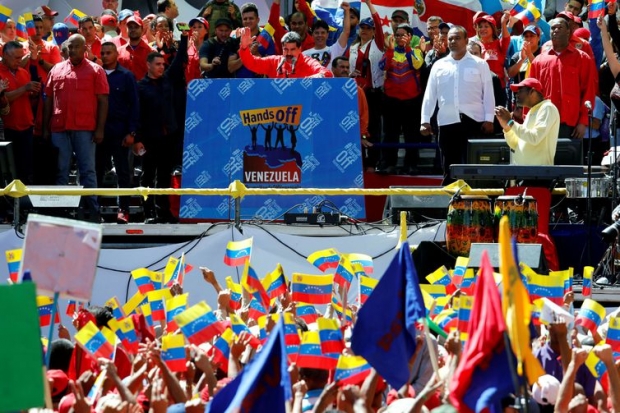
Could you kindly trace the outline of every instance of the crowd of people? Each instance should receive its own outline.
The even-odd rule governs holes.
[[[365,168],[384,174],[419,174],[419,144],[437,142],[440,151],[445,183],[450,183],[449,165],[466,162],[467,139],[504,135],[517,163],[527,165],[553,164],[557,138],[591,139],[593,164],[598,164],[609,145],[609,108],[618,87],[615,79],[620,67],[613,46],[620,43],[615,2],[606,3],[605,18],[587,20],[588,9],[582,0],[569,0],[559,13],[526,24],[507,12],[490,15],[480,10],[469,27],[456,26],[438,16],[427,17],[425,37],[409,22],[410,10],[394,10],[387,30],[371,0],[364,1],[371,15],[361,20],[360,10],[342,2],[342,20],[328,23],[319,19],[306,1],[296,2],[294,13],[282,19],[279,0],[273,1],[266,24],[262,26],[257,6],[249,2],[240,6],[226,0],[210,0],[188,24],[175,22],[179,12],[174,0],[158,0],[156,13],[144,17],[128,9],[118,10],[118,1],[103,0],[101,15],[81,17],[74,29],[53,21],[58,13],[45,6],[33,19],[35,30],[26,41],[18,41],[15,22],[9,18],[2,32],[1,103],[4,139],[12,142],[17,163],[17,177],[27,184],[67,184],[74,154],[81,185],[88,189],[99,186],[113,166],[120,186],[170,187],[170,173],[181,170],[187,84],[198,78],[307,77],[354,77],[359,87],[360,136]],[[144,208],[149,222],[176,222],[167,197],[150,197]],[[118,223],[127,223],[129,216],[128,198],[119,199]],[[94,222],[100,222],[98,199],[91,196],[86,205]],[[403,166],[397,162],[401,135],[407,145]],[[141,165],[141,179],[134,181],[134,161]],[[67,94],[67,86],[79,92]]]

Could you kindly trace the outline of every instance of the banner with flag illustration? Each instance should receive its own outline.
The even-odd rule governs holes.
[[[9,275],[10,279],[13,283],[17,283],[18,279],[19,268],[21,263],[22,255],[22,249],[15,249],[13,250],[7,250],[5,253],[8,266]],[[2,11],[2,7],[0,4],[0,14]]]
[[[238,266],[243,265],[250,260],[252,249],[253,238],[251,237],[241,241],[228,241],[226,249],[224,259],[224,263],[229,266]]]
[[[295,301],[299,301],[312,304],[327,304],[331,302],[333,279],[333,274],[323,275],[317,275],[294,273],[292,276],[292,284],[291,288],[292,292],[292,299]]]
[[[586,329],[594,333],[606,316],[606,310],[602,305],[592,299],[586,298],[583,302],[581,307],[575,320],[575,326],[581,325]]]
[[[186,360],[185,343],[184,336],[179,334],[176,335],[172,334],[168,334],[162,337],[162,344],[161,359],[172,372],[183,372],[187,370]]]
[[[308,256],[307,261],[317,267],[320,271],[325,272],[327,269],[334,268],[334,269],[338,267],[340,259],[340,253],[336,249],[330,248],[328,249],[321,250],[313,253]]]
[[[190,343],[197,345],[201,344],[210,340],[215,336],[223,332],[224,328],[221,322],[219,322],[206,302],[202,301],[179,314],[174,317],[174,319],[184,335]]]
[[[114,351],[114,347],[92,321],[89,321],[86,325],[75,334],[75,340],[89,354],[96,359],[100,357],[112,359]]]

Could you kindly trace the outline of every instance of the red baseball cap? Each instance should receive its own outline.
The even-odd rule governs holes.
[[[137,24],[142,27],[143,26],[143,22],[141,18],[139,16],[135,15],[131,16],[132,17],[127,18],[126,23],[127,25],[132,22]]]
[[[510,85],[510,89],[514,92],[517,92],[520,88],[524,87],[528,87],[533,89],[537,91],[542,95],[545,96],[545,94],[542,85],[539,80],[538,80],[534,78],[527,78],[517,84]]]
[[[52,381],[52,388],[51,392],[52,396],[56,396],[60,394],[65,391],[69,383],[69,379],[67,375],[61,370],[57,370],[53,369],[46,372],[47,379]]]
[[[195,22],[199,22],[203,24],[207,31],[209,31],[209,24],[207,20],[203,17],[198,17],[191,19],[188,24],[191,27]]]
[[[578,24],[581,24],[582,22],[581,18],[577,16],[575,16],[572,12],[568,11],[563,11],[559,13],[558,12],[557,17],[564,18],[565,20],[572,21]]]
[[[100,19],[100,23],[104,26],[117,26],[117,21],[115,17],[111,15],[102,15]]]
[[[42,14],[43,15],[50,17],[53,17],[58,15],[59,14],[58,11],[53,10],[47,6],[43,5],[45,6],[41,6]]]
[[[492,25],[494,27],[496,27],[496,22],[494,18],[490,15],[484,15],[477,17],[474,21],[474,25],[476,25],[480,23],[481,22],[485,21]]]

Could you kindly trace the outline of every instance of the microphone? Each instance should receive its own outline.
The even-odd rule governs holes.
[[[592,103],[589,101],[585,101],[585,103],[584,104],[588,111],[592,111]]]
[[[286,59],[287,58],[283,57],[282,58],[280,62],[277,67],[277,73],[281,74],[282,72],[282,66],[283,66]]]
[[[295,67],[297,60],[297,58],[293,58],[291,63],[292,71],[292,72],[290,73],[295,74]]]

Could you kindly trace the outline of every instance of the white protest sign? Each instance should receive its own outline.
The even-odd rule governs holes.
[[[29,214],[26,226],[22,260],[18,279],[22,279],[24,271],[30,271],[32,279],[36,284],[38,294],[51,296],[58,292],[61,297],[81,301],[90,301],[102,239],[102,229],[100,225],[85,222],[33,214]]]

